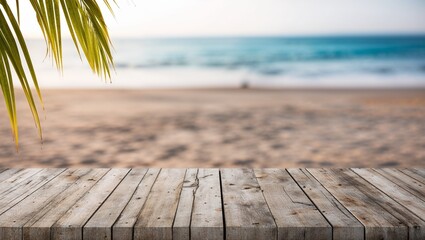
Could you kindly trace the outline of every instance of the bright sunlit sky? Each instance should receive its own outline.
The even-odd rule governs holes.
[[[112,37],[174,37],[197,36],[227,36],[256,35],[333,35],[356,34],[395,34],[399,33],[410,34],[425,34],[425,0],[420,0],[116,0],[120,8],[115,8],[116,19],[105,11],[107,21]],[[20,1],[22,14],[21,23],[25,35],[29,37],[41,37],[34,14],[28,1]],[[98,2],[103,4],[103,0]]]

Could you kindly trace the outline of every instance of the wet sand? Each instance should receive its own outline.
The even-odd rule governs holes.
[[[211,89],[207,90],[43,90],[46,111],[41,111],[44,139],[41,145],[24,99],[20,95],[18,100],[20,132],[20,151],[16,153],[2,99],[0,105],[0,167],[219,167],[425,167],[425,90],[236,90]]]

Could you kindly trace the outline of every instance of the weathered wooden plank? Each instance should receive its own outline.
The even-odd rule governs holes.
[[[425,199],[425,184],[422,183],[414,178],[411,177],[407,175],[396,169],[390,169],[387,168],[383,169],[373,169],[377,172],[409,192],[414,195],[422,199]]]
[[[7,192],[9,190],[15,188],[20,184],[25,181],[29,178],[42,170],[41,168],[30,168],[28,169],[24,169],[21,171],[16,172],[15,174],[11,176],[7,179],[0,183],[0,196]]]
[[[84,225],[99,207],[127,174],[130,169],[112,169],[107,173],[81,198],[51,227],[51,234],[54,239],[64,239],[75,240],[82,239],[83,232],[82,228]]]
[[[42,170],[20,182],[4,191],[0,194],[0,214],[4,212],[34,192],[42,186],[58,175],[66,169],[42,169]]]
[[[409,233],[409,239],[425,239],[425,221],[405,208],[405,206],[401,205],[391,198],[386,194],[379,190],[377,190],[375,186],[374,188],[370,189],[369,188],[369,192],[376,196],[380,195],[377,199],[381,206],[382,206],[389,212],[397,218],[408,227]],[[362,179],[362,181],[367,182],[369,185],[370,183]],[[354,173],[349,172],[353,175]]]
[[[125,177],[119,185],[85,225],[83,229],[83,238],[88,240],[105,239],[112,239],[112,227],[115,222],[127,204],[134,193],[137,187],[143,178],[147,171],[147,169],[132,169],[129,174]]]
[[[353,168],[352,170],[358,174],[363,178],[390,197],[402,205],[416,215],[424,220],[425,220],[425,201],[422,199],[415,196],[375,171],[371,169],[367,169]]]
[[[220,174],[218,169],[199,169],[197,179],[198,177],[198,187],[194,194],[195,196],[192,215],[191,228],[191,240],[214,239],[224,239],[224,233],[223,226],[224,228],[222,208],[220,181]]]
[[[410,168],[409,170],[417,174],[418,175],[419,175],[423,178],[425,178],[425,169],[423,168]]]
[[[133,239],[133,227],[136,222],[140,212],[144,205],[152,187],[161,169],[149,169],[140,183],[134,194],[121,214],[116,222],[113,226],[112,233],[114,240],[129,240]]]
[[[24,185],[29,181],[31,181],[31,177],[42,170],[43,169],[36,168],[32,168],[30,169],[25,169],[21,171],[15,173],[14,175],[0,183],[0,198],[3,196],[7,195],[9,193],[13,192],[13,190],[19,188],[20,185]]]
[[[90,170],[84,169],[78,169],[74,170],[67,170],[59,175],[32,194],[8,210],[0,216],[0,239],[17,240],[22,240],[22,226],[28,221],[57,195],[69,187],[74,182],[86,174]]]
[[[179,200],[180,195],[185,175],[186,169],[162,169],[156,181],[153,186],[134,227],[134,239],[172,239],[172,227]]]
[[[198,173],[198,169],[191,168],[193,169],[187,169],[187,170],[183,184],[177,209],[174,221],[173,228],[173,240],[190,240],[190,226],[192,217],[192,213],[196,190],[198,189],[199,183],[197,175]]]
[[[64,213],[70,209],[77,201],[109,171],[109,169],[101,169],[97,168],[90,171],[82,176],[69,187],[56,196],[55,198],[43,207],[23,226],[23,230],[24,240],[42,240],[49,239],[51,234],[51,226],[62,217]]]
[[[222,191],[226,233],[226,239],[230,240],[237,239],[277,239],[277,228],[272,215],[268,207],[252,169],[221,169]]]
[[[419,174],[418,173],[418,172],[414,170],[416,169],[397,169],[402,172],[410,177],[411,177],[424,184],[425,184],[425,177],[424,177]]]
[[[221,195],[219,169],[198,169],[188,169],[185,178],[173,226],[173,240],[188,239],[224,239],[223,221]]]
[[[355,173],[348,169],[307,169],[340,203],[342,203],[365,227],[365,233],[366,239],[408,239],[423,239],[425,235],[422,227],[423,221],[419,218],[411,213],[398,203],[377,189]]]
[[[333,239],[336,240],[364,239],[364,226],[341,204],[305,169],[287,169],[287,170],[297,183],[308,196],[309,198],[315,205],[329,222],[332,226],[333,232]]]
[[[278,228],[278,239],[332,239],[332,229],[327,221],[292,178],[285,170],[277,169],[255,169],[254,171],[265,198]]]
[[[13,169],[3,169],[3,170],[0,174],[0,184],[1,186],[1,182],[9,178],[18,172],[23,171],[23,169],[11,168]]]

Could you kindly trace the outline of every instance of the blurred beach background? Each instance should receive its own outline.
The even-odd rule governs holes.
[[[145,1],[124,4],[123,9],[117,9],[116,22],[110,22],[114,49],[115,70],[112,74],[112,82],[94,76],[85,62],[80,59],[71,40],[64,40],[64,72],[52,68],[51,59],[46,56],[45,41],[31,31],[31,24],[22,26],[29,36],[34,36],[27,43],[36,68],[46,108],[42,113],[43,141],[39,140],[24,98],[18,93],[20,135],[20,150],[16,152],[6,115],[0,117],[0,167],[69,167],[73,166],[132,167],[398,167],[425,166],[425,15],[425,3],[415,0],[342,1],[325,0],[320,6],[316,3],[281,1],[236,1],[232,3],[206,1],[202,6],[190,0],[184,0],[181,4]],[[1,113],[6,113],[1,102]],[[191,8],[200,11],[192,14]]]

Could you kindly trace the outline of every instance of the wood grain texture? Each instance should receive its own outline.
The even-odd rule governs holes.
[[[226,233],[226,239],[230,240],[237,239],[277,239],[277,228],[272,215],[268,207],[252,169],[221,169],[222,190]]]
[[[397,169],[410,177],[415,179],[423,184],[425,184],[425,177],[416,170],[418,169]]]
[[[355,173],[348,169],[308,169],[309,172],[340,202],[365,226],[365,231],[366,239],[408,239],[424,239],[423,225],[425,226],[422,220],[410,212],[398,203],[360,177]]]
[[[89,172],[89,169],[70,169],[65,171],[31,195],[20,202],[2,214],[0,216],[0,239],[21,240],[23,237],[23,225],[27,222],[59,194],[64,191],[77,180]]]
[[[134,227],[134,239],[172,239],[172,227],[177,208],[184,179],[186,171],[186,169],[162,169],[156,181],[153,186]]]
[[[54,239],[64,239],[75,240],[82,239],[83,230],[82,228],[84,225],[110,194],[126,175],[130,169],[112,169],[107,173],[81,198],[51,227],[51,234]]]
[[[410,193],[422,199],[425,199],[425,184],[424,184],[396,169],[390,169],[386,168],[384,169],[375,169],[373,170],[377,172],[394,183],[398,185]]]
[[[412,168],[408,170],[411,170],[409,171],[416,173],[416,174],[422,176],[420,177],[425,178],[425,168]]]
[[[24,240],[42,240],[49,239],[51,235],[51,228],[55,222],[61,218],[65,212],[69,210],[88,190],[96,184],[98,180],[102,178],[110,169],[99,169],[101,168],[91,170],[83,175],[65,190],[60,193],[51,201],[33,216],[23,227]]]
[[[328,222],[292,178],[285,170],[277,169],[255,169],[254,171],[267,203],[278,227],[278,239],[315,239],[319,240],[324,239],[332,239],[332,229]]]
[[[423,169],[231,169],[84,169],[7,169],[0,169],[0,239],[26,240],[73,239],[108,239],[121,240],[144,239],[336,239],[425,239],[425,206]]]
[[[23,199],[30,195],[42,186],[54,178],[66,169],[44,169],[34,174],[22,181],[18,182],[12,183],[13,186],[4,191],[0,195],[0,214],[2,213],[19,202]]]
[[[13,168],[11,169],[3,169],[3,170],[0,174],[0,184],[1,186],[1,182],[2,182],[7,179],[14,175],[14,174],[18,172],[23,171],[23,169],[19,169]]]
[[[364,239],[364,227],[339,201],[319,183],[307,170],[298,168],[299,169],[286,169],[310,199],[332,226],[333,232],[333,240],[349,240]]]
[[[0,183],[0,196],[19,188],[22,184],[25,184],[28,180],[30,181],[36,178],[32,178],[30,177],[41,171],[43,170],[39,168],[31,168],[29,169],[25,169],[21,171],[19,171],[14,174],[7,179]]]
[[[383,192],[397,202],[416,215],[424,220],[425,218],[425,199],[417,197],[393,182],[382,175],[371,169],[363,169],[355,168],[351,169],[358,174],[371,184]]]
[[[115,222],[127,204],[134,193],[137,187],[143,178],[147,171],[147,169],[132,169],[130,172],[102,205],[98,209],[96,212],[85,225],[83,229],[83,235],[84,239],[90,239],[94,240],[99,239],[112,239],[112,227]]]
[[[137,188],[134,194],[121,214],[116,222],[113,226],[112,230],[113,240],[129,240],[133,239],[133,228],[150,192],[153,185],[161,169],[149,169],[140,183]]]
[[[190,227],[192,216],[193,204],[194,206],[195,193],[199,187],[199,183],[197,175],[198,175],[198,169],[192,168],[187,170],[183,184],[177,209],[174,221],[173,228],[173,240],[190,240]]]
[[[198,181],[198,186],[194,193],[195,198],[194,200],[191,225],[190,227],[191,231],[191,240],[218,240],[224,238],[224,227],[222,211],[220,180],[219,169],[199,169],[197,177]]]

